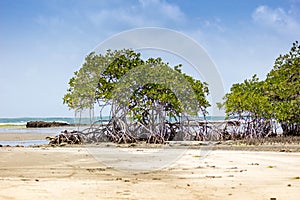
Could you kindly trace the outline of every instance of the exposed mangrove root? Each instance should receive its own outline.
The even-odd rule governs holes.
[[[50,143],[55,144],[68,143],[68,144],[109,142],[120,143],[133,143],[143,141],[150,143],[163,144],[167,141],[193,141],[191,140],[206,141],[233,140],[270,137],[278,135],[277,134],[278,123],[276,121],[257,118],[246,118],[234,120],[211,121],[203,120],[193,118],[188,115],[181,114],[180,117],[174,118],[168,118],[165,111],[159,107],[155,107],[151,110],[146,110],[139,120],[131,117],[129,109],[125,106],[111,103],[111,104],[98,105],[103,108],[108,105],[111,106],[111,111],[109,120],[102,120],[102,112],[100,112],[100,120],[95,122],[85,129],[71,134],[67,133],[63,133],[54,138],[50,138]]]
[[[83,144],[83,140],[82,139],[81,134],[74,131],[74,132],[63,131],[63,132],[58,135],[54,137],[47,136],[46,139],[49,140],[50,140],[49,145],[57,145],[74,144]]]
[[[193,141],[191,140],[203,141],[238,140],[242,139],[271,137],[277,135],[276,131],[270,128],[267,130],[263,128],[255,128],[251,121],[224,120],[222,121],[203,121],[188,119],[184,121],[174,122],[166,121],[146,125],[138,122],[132,123],[127,123],[117,118],[112,118],[108,123],[104,124],[99,121],[88,128],[80,132],[80,136],[85,143],[109,142],[122,143],[132,143],[140,141],[145,141],[149,143],[163,144],[167,141],[177,140],[178,141]],[[268,126],[272,126],[269,123]]]
[[[121,118],[114,117],[107,121],[98,120],[89,127],[81,131],[77,131],[69,132],[65,131],[55,137],[47,137],[50,141],[49,144],[59,145],[62,144],[80,144],[84,143],[87,144],[103,142],[126,143],[133,143],[141,141],[144,141],[148,143],[163,144],[167,141],[177,140],[178,141],[191,141],[193,140],[202,141],[237,140],[246,139],[271,137],[277,135],[275,129],[269,128],[276,126],[270,122],[265,122],[255,128],[255,126],[252,121],[225,120],[221,121],[201,121],[187,118],[183,121],[179,121],[175,122],[165,121],[146,124],[143,124],[139,122],[127,122],[130,120],[124,120]]]

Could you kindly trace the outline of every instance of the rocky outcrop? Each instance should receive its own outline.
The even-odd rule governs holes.
[[[29,128],[37,128],[52,127],[68,126],[70,125],[70,124],[63,122],[54,122],[56,121],[52,122],[38,121],[29,121],[31,122],[27,122],[26,127]]]

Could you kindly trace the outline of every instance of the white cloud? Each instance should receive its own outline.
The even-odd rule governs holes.
[[[36,18],[36,21],[39,25],[49,27],[49,26],[54,27],[62,27],[64,24],[64,20],[61,18],[53,16],[47,17],[40,15]]]
[[[161,16],[162,16],[168,19],[175,21],[175,22],[182,21],[184,17],[184,15],[183,13],[177,5],[171,4],[164,1],[158,0],[141,0],[138,2],[140,2],[142,6],[145,10],[143,11],[153,12],[155,15],[155,12]],[[151,8],[151,10],[148,9]]]
[[[220,32],[224,32],[226,29],[221,19],[217,17],[216,17],[212,19],[211,20],[207,19],[203,21],[203,28],[208,29],[216,30]]]
[[[256,8],[252,15],[252,20],[253,18],[254,22],[267,28],[274,30],[279,33],[286,35],[298,33],[300,33],[300,25],[298,21],[294,18],[290,11],[287,11],[282,8],[278,8],[274,9],[263,5]]]
[[[118,7],[104,8],[96,12],[91,12],[87,14],[88,19],[96,26],[100,26],[108,24],[110,26],[125,26],[128,28],[144,26],[163,26],[172,24],[179,24],[183,23],[185,19],[185,15],[177,5],[166,2],[162,0],[139,0],[136,5],[126,6],[126,4],[121,5]]]

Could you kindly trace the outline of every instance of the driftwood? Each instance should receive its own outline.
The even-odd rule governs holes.
[[[81,135],[77,131],[69,132],[65,130],[58,135],[54,137],[48,136],[45,138],[48,140],[50,140],[49,145],[58,145],[62,146],[68,144],[83,144],[83,141]]]

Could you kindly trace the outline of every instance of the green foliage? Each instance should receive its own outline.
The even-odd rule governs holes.
[[[154,110],[160,109],[160,111],[164,111],[166,116],[174,118],[178,117],[182,112],[191,115],[197,115],[199,111],[205,112],[205,110],[209,105],[205,97],[208,92],[207,85],[183,73],[179,70],[180,66],[175,66],[176,70],[171,69],[168,64],[162,62],[161,58],[154,59],[150,58],[144,63],[146,64],[137,67],[129,73],[122,77],[113,92],[113,99],[117,99],[118,103],[122,103],[124,105],[129,104],[130,111],[135,118],[140,119],[143,123],[147,123],[149,121],[150,113]]]
[[[259,80],[255,74],[251,79],[243,81],[243,83],[235,84],[231,87],[230,93],[227,93],[224,98],[225,100],[224,107],[225,105],[227,115],[232,116],[237,116],[241,118],[245,117],[258,118],[269,118],[272,116],[271,107],[270,102],[269,104],[268,98],[264,93],[264,86],[263,88],[264,82]]]
[[[199,111],[205,113],[209,104],[206,98],[208,91],[207,84],[193,78],[181,72],[180,65],[176,66],[172,69],[168,64],[163,62],[161,58],[151,58],[145,61],[141,59],[141,55],[129,49],[123,49],[114,51],[108,50],[105,55],[98,55],[91,53],[86,57],[85,62],[79,70],[74,73],[74,77],[70,79],[68,92],[64,96],[64,102],[69,108],[73,109],[92,108],[96,101],[109,102],[114,102],[128,108],[131,115],[136,119],[143,123],[147,123],[150,117],[150,113],[154,108],[158,108],[165,112],[168,117],[177,117],[184,113],[196,115]]]
[[[266,80],[266,84],[267,94],[272,102],[275,110],[276,118],[279,122],[285,122],[290,124],[295,123],[300,123],[300,60],[300,47],[296,41],[288,54],[281,55],[276,59],[274,67],[268,74]]]
[[[119,78],[133,67],[143,64],[139,54],[131,50],[125,50],[115,51],[108,50],[105,55],[97,55],[93,52],[88,55],[85,59],[85,61],[79,71],[74,72],[74,77],[71,78],[69,82],[69,88],[63,99],[64,104],[67,104],[69,108],[77,110],[77,109],[92,108],[94,105],[96,100],[99,99],[107,101],[111,99],[111,92]]]
[[[258,118],[266,120],[269,119],[276,119],[279,123],[280,121],[284,134],[290,135],[299,134],[300,130],[300,51],[300,47],[297,40],[293,45],[289,53],[279,56],[276,60],[273,69],[268,74],[264,81],[259,81],[254,74],[251,80],[246,80],[242,83],[233,85],[229,93],[224,96],[225,101],[223,105],[225,108],[228,116],[251,116],[251,118]]]
[[[276,59],[274,67],[268,74],[266,80],[266,86],[267,94],[270,100],[273,104],[274,111],[275,117],[281,124],[283,130],[285,135],[291,135],[300,134],[300,69],[300,46],[297,41],[293,45],[289,53],[280,56]]]

